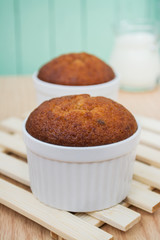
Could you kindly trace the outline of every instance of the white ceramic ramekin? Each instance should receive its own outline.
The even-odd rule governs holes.
[[[89,94],[92,96],[102,96],[113,99],[113,100],[117,100],[119,87],[119,77],[116,73],[116,77],[112,80],[108,82],[100,84],[95,85],[83,86],[70,86],[54,84],[46,82],[41,80],[37,77],[37,73],[34,73],[33,76],[34,84],[36,91],[37,99],[37,103],[40,104],[43,102],[52,98],[59,97],[67,95],[84,94]]]
[[[91,147],[67,147],[50,144],[40,141],[32,137],[26,130],[25,126],[26,120],[23,127],[24,139],[27,149],[27,155],[29,166],[30,183],[33,194],[42,202],[55,208],[75,212],[87,212],[104,209],[112,206],[122,201],[127,196],[132,178],[136,147],[138,143],[140,131],[140,127],[139,124],[136,133],[127,139],[113,144]]]

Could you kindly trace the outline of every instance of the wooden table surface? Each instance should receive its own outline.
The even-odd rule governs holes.
[[[25,76],[21,76],[17,77],[0,77],[0,120],[8,117],[15,116],[22,116],[23,113],[31,111],[36,105],[35,93],[31,77]],[[0,240],[51,240],[51,238],[48,230],[28,219],[8,208],[0,204]],[[142,216],[141,222],[125,233],[118,230],[110,226],[105,224],[102,229],[113,235],[115,240],[160,240],[160,209],[153,214],[148,213],[135,207],[130,207],[140,213]],[[157,87],[156,89],[150,92],[142,93],[132,93],[120,92],[119,97],[119,102],[121,103],[134,113],[155,118],[160,120],[160,87]]]

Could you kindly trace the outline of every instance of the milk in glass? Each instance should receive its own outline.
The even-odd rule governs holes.
[[[113,68],[120,74],[121,83],[121,88],[124,89],[134,91],[140,91],[152,89],[155,87],[160,71],[160,64],[158,47],[158,43],[156,35],[151,32],[143,31],[131,31],[121,34],[116,37],[115,43],[111,57],[110,62]]]

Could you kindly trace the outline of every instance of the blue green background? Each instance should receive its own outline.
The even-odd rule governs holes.
[[[141,18],[149,18],[158,22],[160,13],[160,0],[95,0],[0,0],[0,75],[31,74],[44,63],[48,61],[52,58],[64,53],[86,51],[96,55],[106,61],[108,61],[112,48],[114,40],[114,25],[120,20],[124,18],[132,19]]]

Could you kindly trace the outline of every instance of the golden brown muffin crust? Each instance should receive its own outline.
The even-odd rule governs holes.
[[[65,96],[66,97],[56,98],[52,99],[43,103],[36,109],[31,113],[26,123],[26,129],[30,135],[37,139],[48,143],[65,146],[73,146],[78,147],[91,146],[95,146],[113,143],[123,140],[129,137],[135,133],[137,129],[137,125],[136,121],[131,113],[121,105],[107,98],[103,97],[91,97],[85,93],[81,95]]]
[[[107,82],[115,78],[115,75],[111,67],[109,66],[104,62],[98,58],[92,55],[85,53],[70,53],[72,54],[68,54],[62,55],[52,60],[40,68],[38,75],[38,78],[44,81],[51,83],[63,85],[70,85],[74,86],[87,85],[91,85],[103,83]]]

